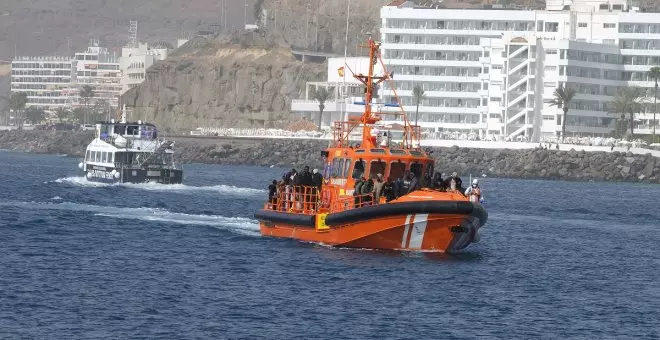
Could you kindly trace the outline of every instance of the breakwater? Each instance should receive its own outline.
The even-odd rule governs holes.
[[[428,147],[436,161],[436,169],[441,172],[450,173],[454,171],[464,175],[471,174],[477,176],[484,174],[491,177],[581,180],[643,182],[660,183],[660,159],[652,156],[620,152],[605,152],[565,151],[534,149],[521,150],[444,147]],[[305,165],[321,168],[322,162],[320,150],[328,146],[328,141],[317,140],[259,139],[225,138],[174,137],[177,160],[184,163],[201,163],[292,167],[299,168]],[[88,132],[28,131],[1,131],[0,136],[0,148],[4,149],[40,153],[65,154],[75,157],[81,157],[93,134]]]

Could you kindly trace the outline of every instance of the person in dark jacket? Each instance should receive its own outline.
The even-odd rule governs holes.
[[[398,190],[398,197],[400,197],[409,193],[411,188],[410,183],[410,174],[411,174],[407,169],[404,173],[404,174],[400,180],[399,179]]]
[[[462,192],[462,181],[460,177],[458,176],[457,172],[453,172],[451,176],[445,181],[446,183],[446,187],[451,191],[458,191]]]
[[[382,194],[386,197],[386,202],[389,202],[397,198],[395,192],[396,194],[394,183],[390,177],[389,176],[383,186],[383,190]]]
[[[323,179],[322,175],[320,174],[318,169],[314,169],[312,173],[312,179],[313,185],[317,187],[319,191],[321,190]]]
[[[421,188],[421,184],[413,172],[410,172],[409,175],[409,186],[407,194],[412,192],[420,189]]]
[[[307,186],[313,186],[314,184],[312,177],[312,173],[310,171],[309,166],[304,166],[303,171],[299,174],[300,178],[300,185]]]
[[[273,199],[277,191],[277,181],[275,180],[273,180],[271,184],[270,184],[268,188],[269,190],[268,198],[269,202],[273,203]]]
[[[367,179],[364,183],[361,188],[361,194],[362,198],[363,206],[372,204],[371,203],[372,199],[371,193],[372,194],[374,186],[374,183],[372,179]]]
[[[353,194],[355,203],[355,207],[359,207],[361,202],[361,197],[360,197],[362,190],[362,186],[365,184],[366,180],[364,177],[361,177],[359,181],[357,181],[354,187],[354,190]]]

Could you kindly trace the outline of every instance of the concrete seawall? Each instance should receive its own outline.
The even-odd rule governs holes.
[[[477,176],[484,174],[491,177],[553,179],[578,180],[617,181],[660,183],[660,158],[653,156],[650,152],[643,154],[629,152],[558,150],[520,149],[464,148],[456,146],[448,147],[426,147],[436,160],[436,170],[448,173],[456,171],[465,176],[469,174]],[[175,147],[177,160],[186,163],[224,164],[293,167],[299,168],[304,165],[321,168],[322,162],[320,151],[329,144],[327,140],[307,140],[183,137],[172,137],[176,142]],[[66,154],[73,157],[82,157],[87,144],[92,138],[91,132],[22,131],[2,131],[0,135],[0,148],[5,149],[39,153]]]

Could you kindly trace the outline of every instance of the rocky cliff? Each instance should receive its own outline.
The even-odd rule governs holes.
[[[323,79],[325,68],[316,64],[303,64],[295,59],[288,48],[282,45],[281,38],[271,36],[267,37],[258,32],[246,33],[236,32],[232,35],[223,36],[212,39],[199,38],[190,42],[176,52],[167,60],[156,64],[149,69],[145,82],[122,96],[122,102],[134,108],[132,119],[141,119],[154,122],[167,131],[187,132],[201,126],[263,127],[281,126],[289,117],[291,99],[299,97],[306,81]]]
[[[436,160],[436,171],[448,173],[456,171],[464,176],[485,174],[490,177],[545,179],[643,182],[660,184],[660,159],[651,156],[617,152],[589,152],[542,150],[518,150],[453,148],[430,148],[431,154]],[[321,168],[320,150],[328,145],[328,141],[310,140],[256,140],[180,137],[175,139],[176,159],[185,163],[198,163],[294,167],[299,168],[304,165]],[[86,145],[92,137],[91,133],[78,133],[43,131],[0,131],[0,148],[4,149],[44,153],[65,154],[78,157],[83,156]]]

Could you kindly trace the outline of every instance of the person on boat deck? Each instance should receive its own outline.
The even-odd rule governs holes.
[[[437,171],[434,175],[432,182],[432,188],[436,190],[438,190],[442,192],[446,191],[446,186],[445,182],[443,178],[443,174],[438,172]]]
[[[376,204],[380,203],[380,199],[382,194],[384,185],[385,183],[383,179],[383,175],[379,173],[376,176],[376,180],[374,181],[373,194],[375,204]]]
[[[312,174],[312,181],[314,186],[320,191],[322,186],[323,180],[323,178],[318,169],[313,169]]]
[[[472,203],[481,202],[481,190],[478,184],[478,179],[474,179],[472,182],[472,185],[465,190],[465,196],[467,196]]]
[[[371,196],[374,189],[374,181],[371,179],[366,180],[366,179],[361,188],[362,204],[363,205],[370,205],[372,200],[372,196]]]
[[[409,188],[407,193],[411,193],[412,192],[420,189],[421,188],[421,184],[415,175],[414,172],[410,172],[409,175],[409,179],[410,183]]]
[[[403,176],[398,180],[397,187],[398,185],[397,197],[400,197],[406,194],[410,191],[410,172],[409,170],[405,170]]]
[[[386,202],[389,202],[395,199],[396,199],[395,190],[394,184],[391,178],[392,177],[388,177],[387,181],[384,183],[382,193],[385,197],[386,198]]]
[[[273,198],[274,198],[277,191],[277,181],[275,180],[273,180],[271,184],[270,184],[268,188],[269,190],[269,194],[268,198],[269,202],[273,203],[274,202]]]
[[[451,176],[446,180],[446,187],[451,191],[458,191],[462,192],[462,181],[460,177],[458,176],[457,172],[453,172]]]
[[[355,203],[355,207],[359,207],[361,202],[361,198],[360,197],[362,191],[362,187],[366,182],[366,178],[362,177],[355,183],[353,195]]]
[[[285,182],[286,198],[287,196],[286,201],[288,201],[289,207],[290,208],[293,203],[294,199],[294,193],[293,186],[294,186],[297,179],[297,172],[294,168],[291,171],[286,174]]]

